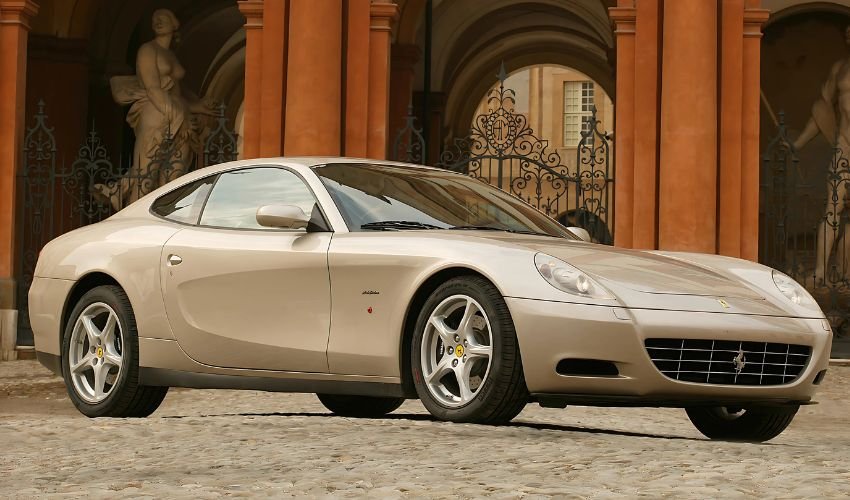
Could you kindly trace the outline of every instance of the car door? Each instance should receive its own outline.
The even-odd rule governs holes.
[[[298,174],[283,167],[252,167],[222,173],[214,183],[197,225],[183,229],[167,242],[162,251],[163,292],[168,319],[181,348],[196,361],[213,366],[305,372],[328,372],[326,353],[330,322],[330,291],[327,254],[332,233],[274,229],[260,226],[255,219],[259,206],[284,204],[300,206],[307,214],[318,209],[314,195]]]

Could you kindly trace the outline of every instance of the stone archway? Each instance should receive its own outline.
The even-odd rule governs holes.
[[[444,141],[463,133],[479,104],[468,96],[482,96],[495,81],[496,73],[503,61],[509,72],[525,66],[537,64],[554,64],[572,67],[589,76],[613,96],[615,88],[613,61],[614,34],[607,10],[612,2],[601,0],[522,0],[495,0],[484,2],[473,0],[433,0],[432,68],[430,74],[430,90],[439,104],[431,110],[429,128],[432,137],[438,136]],[[419,94],[424,90],[425,65],[419,56],[423,53],[425,46],[424,0],[399,0],[401,13],[395,40],[400,53],[415,54],[407,60],[418,60],[412,67],[412,74],[405,76],[411,83],[393,85],[396,114],[403,115],[410,98],[409,93]],[[398,116],[394,123],[404,123]]]

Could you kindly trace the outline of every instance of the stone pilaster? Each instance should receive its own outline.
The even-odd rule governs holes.
[[[240,153],[246,158],[251,158],[259,156],[261,135],[261,111],[262,107],[261,92],[263,68],[262,62],[263,22],[264,0],[240,0],[237,5],[245,18],[246,48],[245,73],[244,124],[242,135],[243,149]]]
[[[635,32],[636,12],[633,1],[620,0],[617,7],[609,8],[609,14],[616,26],[615,32],[617,44],[617,68],[615,146],[616,173],[614,218],[615,228],[615,245],[622,247],[633,247],[634,173],[635,120],[634,111],[635,83]]]
[[[25,103],[27,44],[30,21],[38,13],[38,4],[31,0],[0,0],[0,142],[0,360],[14,359],[17,334],[17,321],[15,271],[16,174],[21,159],[22,141],[25,124]]]
[[[370,32],[369,45],[370,49],[369,64],[369,105],[368,128],[368,145],[367,150],[369,157],[379,159],[386,158],[388,142],[389,94],[390,68],[390,48],[392,29],[394,23],[398,16],[398,7],[394,2],[387,0],[372,0],[370,7]]]

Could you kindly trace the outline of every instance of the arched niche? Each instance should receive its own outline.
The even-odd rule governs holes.
[[[540,64],[553,64],[571,67],[587,75],[603,87],[607,94],[613,97],[615,86],[613,54],[614,50],[613,28],[607,12],[612,2],[597,0],[492,0],[485,2],[474,0],[433,0],[432,60],[430,90],[440,95],[445,107],[440,114],[443,136],[449,140],[454,136],[462,135],[474,113],[477,103],[468,97],[482,95],[496,82],[496,74],[503,61],[509,72],[525,66]],[[415,45],[424,50],[425,31],[424,14],[426,0],[400,0],[400,16],[395,36],[396,44]],[[424,63],[421,59],[415,66],[413,90],[422,92],[424,85]]]

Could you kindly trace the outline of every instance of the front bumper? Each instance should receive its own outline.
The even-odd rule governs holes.
[[[816,390],[815,377],[828,366],[832,337],[824,320],[721,313],[631,309],[513,298],[506,298],[517,331],[526,382],[530,392],[542,401],[549,395],[580,404],[612,404],[659,406],[684,406],[701,404],[742,402],[767,404],[804,403],[810,400]],[[796,379],[783,385],[760,386],[724,385],[677,381],[664,375],[655,367],[644,346],[646,338],[700,339],[768,342],[810,345],[813,351],[807,365]],[[562,359],[582,359],[608,361],[617,366],[618,376],[578,376],[557,374],[556,366]]]

